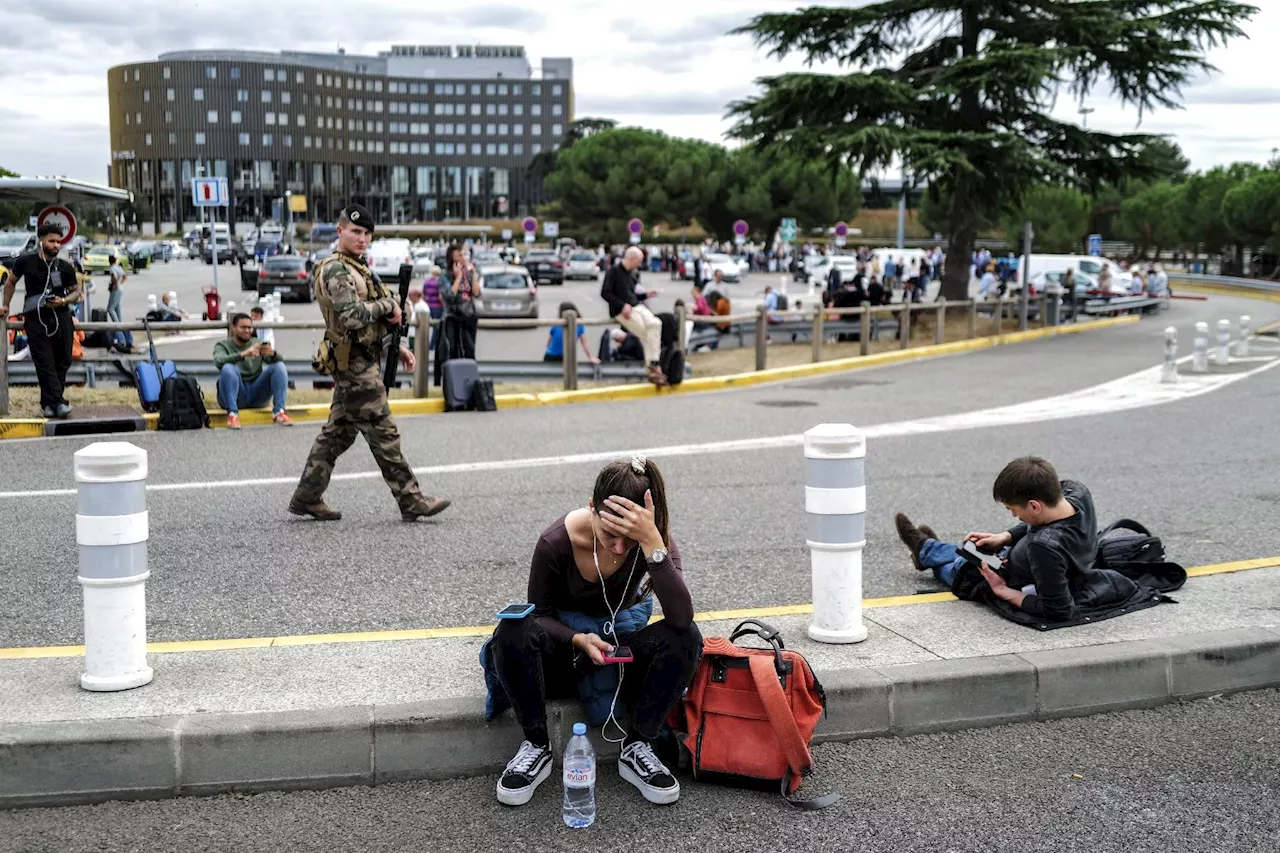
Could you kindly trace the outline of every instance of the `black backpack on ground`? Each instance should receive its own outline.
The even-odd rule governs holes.
[[[160,430],[179,430],[208,428],[210,424],[201,389],[196,378],[183,374],[166,377],[162,382],[159,403],[159,417],[158,426]]]
[[[472,385],[470,408],[476,411],[487,412],[497,410],[496,397],[493,380],[486,378],[479,378]]]
[[[111,346],[111,333],[104,330],[95,330],[87,333],[83,341],[83,347],[102,348],[107,348]],[[108,312],[104,309],[96,308],[90,311],[90,321],[94,323],[104,323],[109,322]]]
[[[1095,567],[1117,569],[1126,564],[1137,563],[1165,563],[1165,551],[1161,540],[1155,536],[1142,524],[1131,519],[1121,518],[1100,532]]]

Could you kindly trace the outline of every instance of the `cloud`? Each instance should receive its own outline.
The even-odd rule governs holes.
[[[1183,101],[1187,104],[1196,104],[1234,106],[1268,105],[1280,103],[1280,89],[1273,89],[1257,87],[1223,86],[1210,84],[1197,86],[1186,90]]]
[[[750,12],[738,10],[697,17],[692,19],[672,22],[670,26],[664,21],[638,20],[634,18],[614,18],[614,30],[627,33],[631,41],[644,45],[667,45],[704,44],[727,36],[730,31],[749,22],[754,14]]]
[[[726,104],[737,97],[741,97],[741,93],[695,91],[665,92],[635,95],[590,97],[585,95],[578,98],[578,111],[584,114],[607,116],[713,116],[718,119],[724,112]]]

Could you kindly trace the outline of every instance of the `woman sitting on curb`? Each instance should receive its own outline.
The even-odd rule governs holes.
[[[588,506],[569,512],[544,531],[535,546],[528,587],[533,613],[520,620],[502,620],[480,655],[491,694],[485,717],[489,720],[511,703],[525,738],[497,784],[498,802],[512,806],[528,803],[538,785],[550,776],[553,764],[545,700],[581,695],[585,700],[590,724],[616,722],[619,698],[629,722],[618,763],[620,775],[653,804],[669,804],[679,799],[680,785],[651,749],[666,718],[693,676],[703,646],[689,592],[684,582],[680,553],[669,533],[669,514],[662,475],[654,462],[638,456],[608,464],[598,475]],[[621,644],[629,647],[634,661],[616,666],[604,664],[603,657]],[[664,619],[648,625],[652,589],[662,606]]]

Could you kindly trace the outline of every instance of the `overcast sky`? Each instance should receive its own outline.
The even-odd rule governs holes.
[[[351,2],[277,0],[269,4],[244,0],[128,0],[127,9],[101,0],[62,0],[54,4],[0,0],[0,20],[7,35],[0,51],[0,90],[6,108],[0,116],[0,165],[26,175],[59,174],[94,181],[104,181],[109,154],[106,74],[112,65],[154,59],[163,51],[198,48],[333,50],[342,45],[350,53],[374,53],[394,44],[524,44],[536,69],[544,55],[574,58],[577,117],[604,116],[673,134],[720,141],[730,124],[723,119],[725,103],[753,92],[753,79],[800,65],[770,60],[744,37],[724,34],[759,11],[795,9],[795,4],[757,0],[649,0],[628,3],[585,0],[544,0],[522,4],[500,0],[476,0],[471,4],[433,0],[362,0]],[[1173,134],[1197,169],[1238,160],[1265,161],[1280,140],[1280,89],[1273,80],[1276,44],[1268,35],[1280,31],[1280,0],[1252,0],[1263,10],[1246,28],[1253,37],[1209,54],[1220,73],[1185,90],[1186,110],[1150,113],[1138,129],[1136,113],[1101,92],[1091,99],[1090,127]],[[1077,119],[1076,104],[1063,99],[1056,112]]]

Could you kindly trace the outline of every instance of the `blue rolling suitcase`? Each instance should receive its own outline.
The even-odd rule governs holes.
[[[144,412],[154,412],[158,410],[161,390],[164,379],[178,375],[174,361],[168,360],[162,362],[158,360],[149,324],[143,321],[148,340],[150,360],[135,362],[133,368],[135,383]]]
[[[473,359],[453,358],[443,364],[443,387],[446,411],[458,411],[470,409],[474,385],[480,378],[477,362]]]

